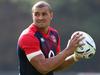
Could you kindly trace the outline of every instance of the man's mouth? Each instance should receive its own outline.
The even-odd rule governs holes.
[[[39,23],[45,23],[45,20],[41,20],[43,21],[36,21]]]
[[[43,22],[37,22],[40,23],[45,23]]]

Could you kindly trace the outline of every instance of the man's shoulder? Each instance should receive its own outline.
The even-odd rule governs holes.
[[[32,35],[33,36],[36,32],[36,30],[34,26],[33,28],[31,24],[30,26],[23,30],[21,34],[22,35]]]
[[[21,34],[18,39],[18,41],[19,43],[33,41],[31,40],[35,41],[38,41],[37,37],[35,36],[35,32],[32,32],[27,29],[25,29]]]
[[[35,35],[35,31],[33,31],[29,28],[27,28],[23,30],[19,37],[19,41],[21,39],[28,39],[26,38],[30,39],[33,38],[31,39],[37,38],[33,35]]]

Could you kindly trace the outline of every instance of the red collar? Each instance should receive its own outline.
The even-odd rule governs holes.
[[[33,23],[28,27],[32,28],[32,31],[37,31],[41,33],[45,38],[49,37],[50,31],[50,25],[48,28],[48,33],[47,34],[38,30],[38,27]]]

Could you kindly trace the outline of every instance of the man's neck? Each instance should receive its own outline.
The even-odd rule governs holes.
[[[39,31],[45,34],[47,34],[49,30],[49,26],[42,28],[44,27],[40,28],[35,24],[33,22],[33,24],[37,29]]]
[[[49,26],[44,28],[40,28],[35,25],[35,26],[39,32],[43,32],[41,33],[47,34],[49,30]]]
[[[47,28],[38,28],[39,31],[43,33],[47,34],[49,30],[49,27],[45,27]]]

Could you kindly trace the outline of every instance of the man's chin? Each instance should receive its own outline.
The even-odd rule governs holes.
[[[38,28],[45,28],[47,26],[41,25],[37,25]]]
[[[44,27],[47,26],[43,23],[37,23],[37,26],[40,27]]]

